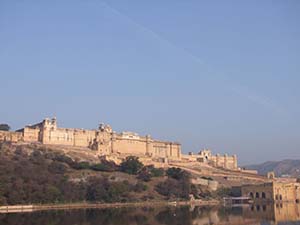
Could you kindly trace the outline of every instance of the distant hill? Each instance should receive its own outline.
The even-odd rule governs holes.
[[[277,177],[278,176],[282,176],[289,175],[293,177],[300,177],[300,160],[295,160],[285,159],[287,160],[277,161],[270,161],[260,164],[251,165],[245,166],[246,167],[244,168],[257,170],[259,174],[264,175],[268,173],[266,172],[273,171],[274,171]]]

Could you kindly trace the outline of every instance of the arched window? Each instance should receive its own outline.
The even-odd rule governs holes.
[[[262,192],[262,198],[265,199],[266,197],[266,193],[264,192]]]
[[[279,196],[280,202],[282,199],[282,195]]]
[[[251,191],[249,194],[250,198],[252,198],[253,200],[254,196],[254,195]]]
[[[256,196],[254,197],[259,198],[260,197],[258,192],[256,192]]]
[[[258,211],[260,211],[260,206],[258,204],[256,207],[257,212]]]

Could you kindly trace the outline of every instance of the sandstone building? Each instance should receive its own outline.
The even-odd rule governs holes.
[[[23,129],[16,131],[23,134],[23,142],[39,142],[44,144],[59,145],[64,145],[78,147],[86,147],[95,150],[101,155],[105,155],[118,154],[127,155],[148,156],[154,158],[166,158],[175,160],[179,160],[181,157],[181,146],[179,143],[154,140],[148,135],[144,137],[132,132],[126,132],[118,133],[114,132],[110,126],[101,124],[97,130],[91,130],[67,128],[58,128],[56,118],[51,119],[45,119],[41,122],[33,125],[27,126]]]
[[[237,170],[238,168],[237,161],[237,157],[236,155],[230,156],[226,154],[224,155],[217,154],[215,155],[212,154],[211,150],[207,149],[201,150],[198,154],[190,153],[187,155],[183,155],[182,158],[187,160],[192,161],[202,162],[210,164],[215,167],[219,167],[228,169],[233,170]]]
[[[98,155],[123,158],[129,155],[137,156],[144,159],[148,159],[160,162],[174,161],[187,163],[192,162],[206,163],[216,167],[220,167],[232,170],[238,170],[236,155],[232,156],[224,155],[212,155],[211,150],[204,150],[197,154],[192,154],[185,155],[181,153],[181,146],[179,143],[152,139],[150,135],[142,136],[132,132],[125,132],[117,133],[108,125],[100,124],[99,128],[94,130],[67,128],[62,128],[58,127],[56,118],[50,119],[46,118],[43,121],[33,125],[29,125],[15,132],[0,131],[0,141],[5,141],[18,142],[20,141],[29,143],[36,142],[49,145],[57,145],[88,148],[95,151]]]
[[[273,180],[275,181],[260,184],[252,185],[245,185],[241,187],[241,192],[243,197],[248,197],[254,201],[255,202],[299,202],[300,200],[300,183],[293,182],[289,183],[277,181]]]

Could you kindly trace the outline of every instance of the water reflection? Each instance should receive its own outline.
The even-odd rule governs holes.
[[[261,225],[271,225],[275,224],[282,225],[287,224],[300,225],[300,204],[278,204],[276,205],[257,205],[231,208],[225,207],[183,207],[177,208],[173,207],[151,208],[147,207],[143,208],[126,208],[104,209],[88,209],[65,211],[48,211],[17,214],[0,214],[0,224],[11,225],[98,225],[119,225],[123,224],[130,225],[156,225],[160,224],[171,225],[209,225],[213,224],[218,225],[238,225],[242,224]]]

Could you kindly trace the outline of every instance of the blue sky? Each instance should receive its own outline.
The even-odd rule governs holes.
[[[300,158],[299,148],[300,144],[300,91],[299,87],[300,81],[300,1],[229,1],[181,1],[177,0],[153,1],[130,0],[48,1],[21,1],[1,0],[0,5],[0,69],[1,95],[0,122],[10,124],[14,130],[47,117],[56,116],[61,127],[97,128],[99,122],[109,123],[117,131],[131,130],[143,135],[150,134],[155,138],[182,142],[183,152],[192,151],[196,152],[203,148],[211,148],[214,152],[234,154],[238,155],[240,164],[244,164],[288,158]]]

